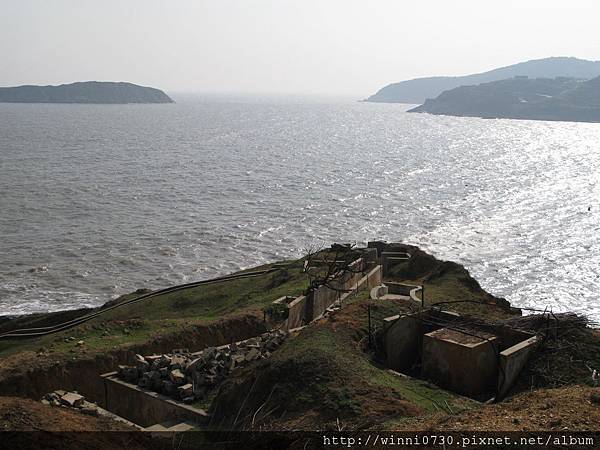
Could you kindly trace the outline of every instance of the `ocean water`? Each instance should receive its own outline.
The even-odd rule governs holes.
[[[347,99],[319,99],[183,97],[174,105],[34,105],[0,104],[0,315],[47,311],[96,305],[141,287],[156,288],[212,277],[261,263],[299,256],[310,246],[337,241],[362,243],[375,239],[413,243],[438,256],[464,264],[487,290],[520,306],[572,310],[600,318],[600,124],[459,118],[406,113],[407,105],[363,104]]]

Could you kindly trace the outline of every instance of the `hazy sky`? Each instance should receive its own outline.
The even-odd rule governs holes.
[[[362,98],[391,82],[427,75],[457,75],[481,71],[525,60],[551,56],[575,56],[588,59],[600,60],[600,1],[503,0],[212,0],[0,0],[0,86],[27,84],[56,84],[84,80],[120,80],[158,87],[168,91],[348,94]]]

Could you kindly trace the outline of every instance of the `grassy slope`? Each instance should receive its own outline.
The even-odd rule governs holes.
[[[358,299],[325,319],[310,325],[291,338],[270,358],[239,373],[222,387],[213,404],[214,426],[249,428],[253,419],[255,428],[336,428],[337,421],[352,428],[365,428],[380,427],[393,418],[414,416],[451,408],[457,411],[471,407],[474,403],[421,381],[395,375],[374,361],[365,349],[368,338],[367,301],[364,292]],[[379,305],[391,311],[401,308],[398,300],[388,300],[386,305]]]
[[[386,278],[386,280],[404,282],[410,284],[424,285],[425,306],[429,306],[444,302],[443,308],[489,320],[498,319],[505,319],[521,312],[510,307],[509,303],[503,299],[495,297],[482,289],[477,281],[471,277],[468,271],[462,266],[453,262],[441,261],[422,251],[410,246],[398,246],[400,250],[413,254],[410,260],[393,266]]]
[[[248,427],[254,417],[255,427],[320,428],[336,428],[338,418],[343,425],[365,428],[383,428],[401,423],[411,417],[449,410],[456,412],[474,407],[474,403],[419,381],[394,375],[372,360],[371,355],[363,350],[368,339],[367,315],[368,291],[362,291],[335,314],[306,328],[289,340],[270,358],[240,371],[221,388],[212,405],[216,426],[235,423],[237,427]],[[48,349],[51,356],[77,357],[82,351],[93,353],[153,340],[157,336],[181,332],[197,324],[209,324],[225,317],[246,313],[262,315],[262,308],[280,296],[300,294],[306,287],[308,279],[301,271],[302,262],[295,262],[283,270],[260,277],[204,286],[162,296],[133,305],[124,306],[74,329],[32,341],[0,341],[0,357],[24,350]],[[487,305],[458,303],[448,308],[487,318],[505,318],[515,314],[504,301],[485,292],[464,268],[456,264],[442,262],[412,247],[413,260],[394,267],[390,278],[399,281],[419,282],[425,279],[427,303],[454,300],[473,300]],[[407,305],[401,301],[377,301],[371,310],[373,327],[378,327],[384,317],[407,311]],[[591,354],[599,347],[596,335],[593,340],[585,342],[584,351]],[[551,360],[569,366],[568,361],[561,361],[562,356]],[[77,340],[85,340],[84,346],[77,346]],[[586,374],[581,370],[576,381]],[[66,336],[76,339],[65,342]],[[567,359],[568,354],[558,352]]]
[[[301,270],[301,263],[297,262],[284,269],[261,276],[205,285],[144,300],[138,303],[123,306],[107,312],[99,317],[77,327],[36,339],[0,341],[0,357],[26,350],[47,349],[55,356],[63,354],[76,353],[83,347],[89,352],[101,352],[118,347],[150,341],[156,336],[179,332],[194,324],[208,324],[233,314],[260,314],[263,306],[284,295],[298,295],[307,287],[307,279]],[[84,347],[76,345],[79,340],[85,341]],[[64,341],[71,337],[75,339]]]

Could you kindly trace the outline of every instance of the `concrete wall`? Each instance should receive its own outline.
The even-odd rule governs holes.
[[[319,317],[334,303],[343,296],[347,296],[343,291],[349,290],[360,284],[359,281],[366,276],[361,272],[364,268],[364,260],[361,257],[348,266],[352,271],[345,272],[329,282],[330,286],[321,286],[308,294],[307,299],[307,304],[305,312],[306,316],[306,322],[309,322]],[[374,280],[377,275],[373,275]]]
[[[431,333],[423,335],[422,360],[422,374],[423,378],[431,381],[441,387],[471,397],[484,399],[493,395],[495,391],[498,370],[496,354],[497,338],[472,345],[460,344],[449,340],[441,339]]]
[[[420,319],[420,313],[415,313],[410,315],[389,317],[384,319],[383,331],[384,335],[383,339],[383,343],[386,356],[386,366],[397,371],[408,371],[419,358],[421,353],[421,345],[423,333],[422,321]]]
[[[501,352],[500,351],[498,382],[498,396],[500,400],[507,394],[514,384],[520,372],[524,367],[532,353],[536,350],[539,341],[538,337],[534,336],[513,346]]]
[[[424,310],[412,314],[397,316],[392,316],[384,319],[383,330],[383,344],[386,357],[386,365],[391,369],[402,372],[411,368],[415,362],[421,358],[423,335],[438,328],[436,326],[424,324],[422,319],[428,319],[450,321],[456,320],[461,316],[454,312],[435,310]]]
[[[460,324],[465,318],[456,313],[432,309],[427,309],[413,314],[384,318],[383,333],[383,344],[386,355],[386,366],[397,371],[406,373],[418,359],[422,361],[423,374],[440,386],[475,398],[483,392],[493,393],[498,392],[498,398],[505,397],[516,381],[517,377],[538,345],[540,339],[529,333],[503,326],[479,324],[478,327],[498,337],[493,346],[489,343],[471,356],[466,349],[463,353],[455,348],[445,348],[453,345],[440,343],[433,345],[424,335],[441,327],[425,324],[420,319],[432,319],[432,323],[439,322]],[[427,359],[431,362],[427,368]],[[454,375],[450,374],[451,367]]]
[[[307,304],[305,296],[293,297],[283,296],[274,301],[274,303],[286,305],[288,310],[288,316],[282,325],[282,329],[288,330],[300,327],[306,320],[306,308]]]
[[[189,421],[200,424],[204,423],[207,416],[205,411],[186,405],[177,403],[167,397],[154,392],[144,390],[135,385],[119,380],[116,376],[116,371],[101,376],[104,383],[104,408],[140,426],[145,427],[168,421]]]
[[[367,275],[367,286],[368,288],[372,288],[378,286],[382,284],[382,266],[378,265],[377,264]]]
[[[366,267],[370,268],[374,267],[379,264],[379,257],[376,248],[368,248],[364,250],[363,258],[365,262]]]
[[[292,329],[300,327],[305,319],[306,313],[306,296],[301,296],[296,298],[288,304],[288,318],[284,325],[285,329]]]
[[[391,268],[397,264],[407,261],[410,257],[409,253],[401,252],[385,252],[385,251],[381,253],[381,264],[383,267],[383,275],[386,276]]]
[[[332,305],[335,301],[339,299],[341,292],[337,291],[326,286],[321,286],[321,287],[310,292],[307,297],[306,320],[307,323],[312,321],[322,315],[328,307]]]

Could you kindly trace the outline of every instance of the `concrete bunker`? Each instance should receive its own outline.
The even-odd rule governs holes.
[[[385,318],[382,334],[386,365],[393,370],[430,381],[443,388],[484,402],[490,398],[501,399],[509,392],[539,341],[537,336],[508,326],[491,324],[452,312],[431,308],[410,314],[393,316]]]
[[[408,261],[411,257],[410,253],[404,252],[383,251],[380,258],[383,269],[383,275],[386,276],[393,267],[401,263]]]
[[[275,300],[265,311],[273,320],[281,321],[280,329],[287,330],[295,329],[305,325],[319,318],[336,305],[340,306],[345,300],[363,289],[369,290],[382,284],[382,266],[374,263],[378,261],[372,256],[377,254],[375,249],[369,249],[368,255],[370,259],[358,258],[347,266],[347,270],[341,270],[332,277],[326,284],[322,284],[311,289],[304,295],[296,297],[284,296]]]

